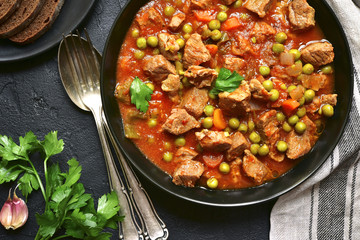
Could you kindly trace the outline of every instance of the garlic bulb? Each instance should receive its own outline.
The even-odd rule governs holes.
[[[9,191],[9,195],[8,198],[2,208],[0,212],[0,221],[3,226],[7,229],[11,229],[10,228],[14,230],[24,225],[26,222],[28,218],[28,209],[26,203],[20,198],[15,194],[16,190],[19,185],[17,185],[14,191],[13,198],[12,200],[10,196],[11,192],[11,188]]]

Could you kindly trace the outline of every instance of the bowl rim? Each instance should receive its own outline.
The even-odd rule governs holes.
[[[348,40],[346,36],[342,25],[334,12],[325,0],[321,0],[321,1],[338,25],[341,36],[346,46],[345,50],[349,64],[349,76],[350,80],[348,102],[345,117],[340,129],[339,133],[336,138],[323,156],[322,159],[315,168],[308,172],[297,182],[289,187],[263,198],[246,202],[234,203],[214,202],[195,199],[181,194],[182,190],[185,189],[192,191],[191,188],[185,188],[180,186],[180,191],[173,191],[167,188],[162,184],[153,179],[147,172],[142,170],[132,159],[130,155],[122,145],[111,123],[109,126],[110,130],[115,137],[116,142],[129,163],[148,180],[157,187],[168,193],[181,199],[200,204],[219,207],[234,207],[245,206],[262,203],[276,198],[292,190],[308,179],[322,166],[329,157],[337,145],[343,134],[346,126],[349,120],[350,111],[351,111],[354,86],[354,70],[352,57]],[[103,56],[101,66],[101,95],[105,117],[110,124],[110,119],[109,114],[106,110],[104,88],[104,70],[106,62],[106,57],[108,53],[111,37],[121,16],[125,10],[129,7],[130,3],[137,0],[129,0],[121,9],[112,26],[103,49]],[[275,184],[279,179],[293,171],[296,167],[296,166],[280,177],[267,183],[257,186],[245,189],[225,190],[212,190],[201,187],[196,187],[196,189],[200,189],[211,192],[237,192],[259,188],[270,183]],[[154,167],[158,167],[154,163]]]

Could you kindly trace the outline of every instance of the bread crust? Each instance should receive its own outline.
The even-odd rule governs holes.
[[[22,0],[10,0],[10,3],[6,4],[3,4],[1,8],[0,6],[0,24],[2,23],[14,13],[18,8],[19,7]]]

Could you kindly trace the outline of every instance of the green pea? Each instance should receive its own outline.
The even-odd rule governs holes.
[[[272,48],[273,52],[277,53],[278,54],[284,51],[285,49],[284,45],[279,43],[274,43],[276,44],[273,44]]]
[[[269,147],[265,144],[263,144],[258,150],[258,154],[261,156],[266,156],[269,152]]]
[[[218,187],[218,180],[214,177],[212,177],[208,179],[207,182],[207,186],[212,189],[214,189]]]
[[[186,33],[191,33],[193,30],[192,26],[189,24],[184,24],[182,30]]]
[[[217,15],[217,20],[220,20],[218,21],[223,22],[227,20],[228,16],[226,12],[219,12]]]
[[[219,30],[215,29],[217,30],[213,30],[211,34],[211,39],[215,41],[217,41],[221,39],[222,35],[222,34]]]
[[[288,146],[286,142],[282,141],[278,141],[276,146],[278,151],[281,152],[286,152],[288,148]]]
[[[209,129],[213,126],[213,119],[211,117],[207,117],[203,119],[202,124],[204,128]]]
[[[165,152],[163,155],[163,160],[167,162],[170,162],[173,158],[173,154],[170,152]]]
[[[306,108],[304,107],[300,108],[299,108],[296,114],[299,118],[304,117],[306,114]]]
[[[229,121],[229,123],[228,123],[230,128],[234,129],[238,129],[238,128],[240,124],[240,123],[239,119],[235,118],[231,118]]]
[[[187,33],[183,35],[183,38],[187,40],[188,39],[192,36],[188,33]]]
[[[185,138],[183,137],[179,137],[175,139],[175,145],[179,147],[184,146],[185,146],[186,142]]]
[[[255,132],[251,132],[251,134],[249,136],[250,141],[253,143],[259,143],[261,140],[261,138],[259,134]]]
[[[281,84],[280,87],[282,90],[286,90],[287,88],[285,84]]]
[[[292,90],[293,90],[297,88],[295,85],[292,85],[287,88],[289,94]]]
[[[139,49],[145,49],[147,46],[147,42],[145,38],[143,37],[141,37],[137,39],[136,44]]]
[[[256,44],[256,37],[255,36],[251,38],[252,43]]]
[[[138,50],[137,49],[134,53],[134,55],[136,59],[140,59],[144,58],[145,54],[144,51]]]
[[[270,68],[267,66],[260,66],[259,69],[259,71],[262,76],[266,76],[270,74]]]
[[[323,115],[327,117],[330,117],[334,115],[334,110],[333,106],[329,105],[331,104],[327,104],[325,105],[321,108],[322,112],[322,116]]]
[[[157,48],[156,47],[153,51],[153,55],[159,55],[160,54],[160,50]]]
[[[298,101],[301,107],[302,106],[303,106],[305,102],[305,97],[303,97],[305,96],[301,97]]]
[[[315,91],[311,89],[309,89],[304,92],[304,97],[306,102],[310,102],[314,99],[315,95]]]
[[[214,94],[209,92],[208,95],[210,99],[216,99],[216,95]]]
[[[175,8],[171,6],[166,6],[164,10],[164,14],[168,17],[171,17],[175,12]]]
[[[305,74],[309,75],[313,73],[314,72],[314,68],[312,64],[308,63],[304,65],[302,69],[302,72]]]
[[[153,83],[146,83],[147,86],[153,91],[154,91],[155,87]]]
[[[301,55],[301,52],[297,49],[293,49],[289,50],[289,53],[293,54],[294,58],[295,61],[300,59]]]
[[[212,116],[214,111],[215,107],[211,105],[208,105],[204,107],[204,111],[205,115],[209,117]]]
[[[167,150],[171,149],[172,146],[170,142],[164,142],[164,149],[168,149]]]
[[[299,121],[299,117],[296,115],[294,115],[288,118],[288,122],[290,125],[294,125]]]
[[[282,126],[283,130],[287,132],[289,132],[293,129],[292,128],[289,124],[288,122],[284,122]]]
[[[331,74],[333,71],[332,67],[330,65],[326,65],[328,66],[325,66],[321,68],[321,72],[325,74]]]
[[[255,127],[255,123],[251,120],[249,120],[248,123],[248,129],[249,131],[253,131]]]
[[[239,126],[238,130],[243,133],[246,133],[248,129],[247,125],[243,123],[242,122]]]
[[[250,149],[250,150],[253,155],[257,155],[258,153],[258,149],[259,151],[260,145],[258,144],[251,144]]]
[[[131,35],[133,36],[131,37],[138,38],[140,34],[140,33],[139,29],[135,28],[134,30],[133,28]]]
[[[230,134],[232,131],[233,130],[229,127],[227,127],[223,130],[225,133],[225,135],[230,136],[228,135],[226,134]]]
[[[219,166],[219,171],[225,174],[228,174],[230,171],[230,165],[228,163],[224,162],[222,162]]]
[[[155,36],[150,36],[149,38],[148,36],[147,43],[149,46],[154,48],[158,46],[158,38]]]
[[[263,86],[267,91],[271,91],[273,88],[273,82],[270,80],[266,80],[262,83]]]
[[[303,134],[305,131],[307,127],[306,124],[300,121],[301,122],[297,122],[295,126],[295,131],[299,134]]]
[[[279,43],[283,43],[287,40],[287,36],[286,33],[282,32],[280,32],[276,34],[275,37],[275,41]]]
[[[242,6],[242,0],[237,0],[234,4],[233,6],[234,8],[238,8]]]
[[[282,112],[278,112],[276,115],[276,117],[279,122],[283,122],[284,121],[286,117],[285,116]]]
[[[273,88],[270,92],[271,94],[270,99],[269,97],[270,101],[271,101],[273,102],[278,100],[279,96],[280,95],[278,90],[274,89]]]
[[[182,39],[180,38],[176,40],[176,41],[181,49],[182,48],[185,46],[185,41]]]
[[[151,128],[156,126],[157,124],[157,120],[155,119],[149,119],[148,122],[148,126]]]

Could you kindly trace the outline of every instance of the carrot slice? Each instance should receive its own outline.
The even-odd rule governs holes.
[[[206,45],[206,47],[210,53],[211,55],[215,55],[216,54],[218,50],[218,46],[213,44],[210,44]]]
[[[235,29],[241,26],[241,23],[237,18],[233,17],[228,19],[224,22],[223,22],[222,26],[222,30],[226,31]]]
[[[215,109],[213,115],[213,121],[214,125],[217,129],[222,130],[226,128],[227,124],[225,120],[221,109]]]
[[[218,167],[223,160],[223,154],[216,155],[212,154],[205,154],[207,155],[203,155],[203,160],[206,166],[208,166],[210,168],[214,168]]]
[[[196,10],[198,11],[193,11],[194,13],[195,18],[199,21],[206,22],[210,22],[213,18],[214,20],[213,13],[211,11],[205,10],[206,11]]]
[[[297,108],[298,107],[300,106],[300,103],[297,101],[293,99],[289,99],[285,100],[282,104],[282,108],[285,114],[288,116],[292,115]]]

